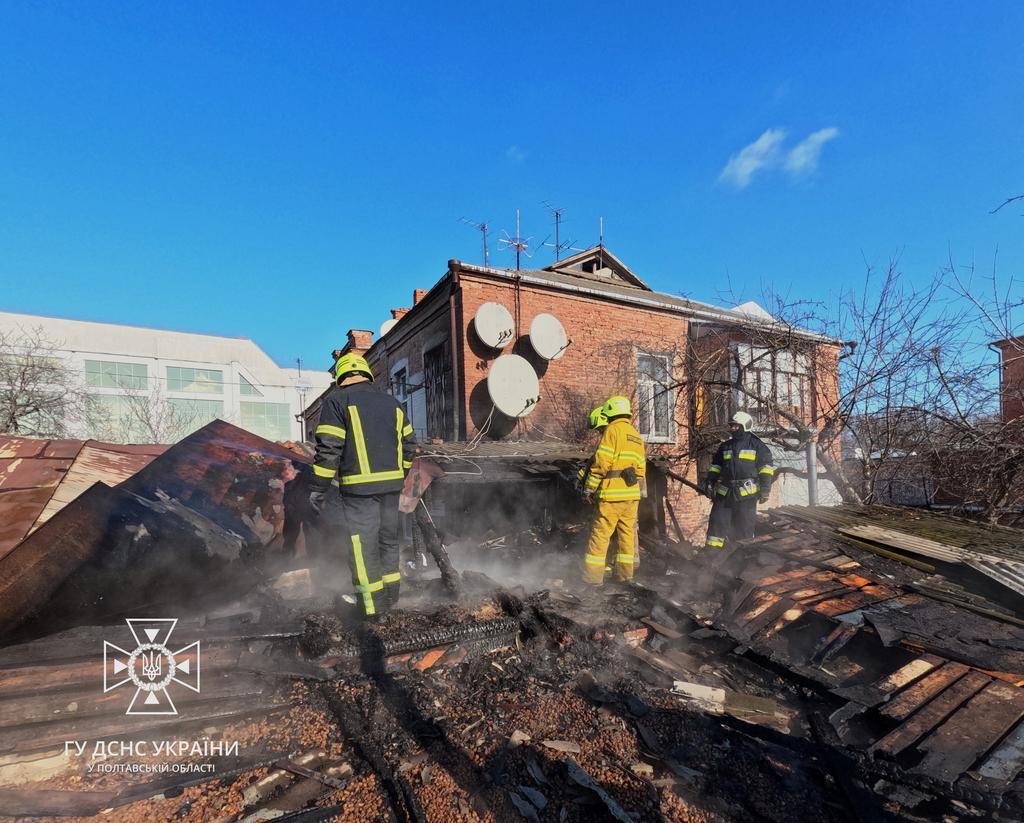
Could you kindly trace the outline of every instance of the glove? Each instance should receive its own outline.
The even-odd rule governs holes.
[[[582,499],[584,504],[589,506],[593,504],[593,495],[590,493],[585,493]]]
[[[762,489],[759,493],[758,498],[758,502],[761,504],[765,504],[768,502],[770,495],[770,490],[766,490]]]
[[[309,498],[309,505],[318,516],[322,511],[324,507],[326,499],[327,491],[326,489],[315,488],[310,491]]]

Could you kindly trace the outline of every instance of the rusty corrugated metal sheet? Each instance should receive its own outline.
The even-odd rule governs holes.
[[[259,580],[264,549],[282,536],[286,517],[300,516],[285,507],[285,485],[299,480],[305,460],[289,450],[221,421],[215,421],[172,447],[113,489],[97,482],[48,520],[0,560],[0,639],[20,625],[22,632],[46,633],[87,620],[107,619],[145,607],[173,603],[177,608],[205,598],[230,598],[232,588],[246,589]],[[96,471],[127,470],[127,462],[112,458],[108,450],[98,449],[84,457],[82,477]]]
[[[49,440],[1,436],[0,441],[0,557],[4,556],[20,541],[97,481],[113,487],[131,476],[169,447],[161,445],[125,445],[79,440]]]
[[[109,486],[116,486],[148,465],[154,458],[168,449],[164,445],[127,447],[89,441],[82,448],[32,527],[31,531],[39,527],[65,506],[97,482],[102,482]]]

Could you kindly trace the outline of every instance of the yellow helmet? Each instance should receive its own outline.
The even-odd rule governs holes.
[[[366,359],[359,355],[349,353],[339,358],[335,363],[334,372],[336,381],[340,381],[345,377],[353,373],[360,373],[373,380],[373,374]]]
[[[602,410],[607,421],[611,420],[618,417],[632,417],[631,405],[629,399],[623,396],[613,396],[606,401],[602,408]]]
[[[589,415],[589,425],[591,429],[596,429],[607,425],[608,421],[604,413],[603,405],[592,410]]]

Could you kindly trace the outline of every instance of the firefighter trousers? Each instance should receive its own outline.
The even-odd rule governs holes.
[[[341,495],[341,509],[345,539],[345,549],[359,602],[366,617],[381,613],[398,603],[400,580],[399,562],[400,558],[399,539],[399,492],[374,495]]]
[[[618,545],[614,566],[614,578],[620,581],[631,580],[634,574],[635,544],[635,537],[639,505],[639,500],[618,501],[598,500],[584,566],[583,577],[585,582],[598,585],[603,583],[607,555],[612,535],[616,536]]]
[[[723,548],[731,541],[747,539],[754,537],[756,520],[757,502],[756,495],[746,499],[734,498],[731,494],[727,498],[715,501],[711,509],[705,546],[712,548]]]

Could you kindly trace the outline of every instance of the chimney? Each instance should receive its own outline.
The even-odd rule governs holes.
[[[350,329],[347,334],[348,339],[346,344],[342,351],[343,354],[353,353],[361,355],[365,353],[372,345],[373,341],[373,332],[368,330]]]
[[[414,289],[413,298],[413,306],[417,305],[428,293],[428,290],[422,289]]]
[[[393,308],[390,310],[393,319],[397,321],[401,319],[406,314],[411,310],[409,307],[404,307],[402,308]]]

